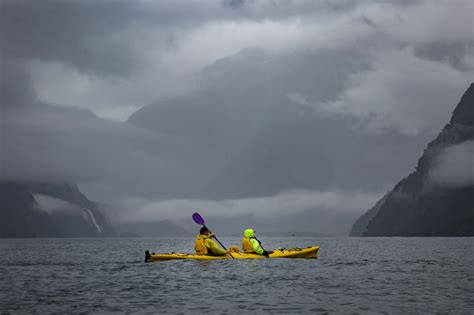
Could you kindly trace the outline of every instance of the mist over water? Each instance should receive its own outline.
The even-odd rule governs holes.
[[[277,238],[261,237],[266,248],[320,245],[319,260],[271,260],[173,261],[144,264],[143,257],[145,249],[157,252],[192,252],[193,238],[155,239],[150,238],[88,239],[0,239],[0,311],[16,313],[77,313],[132,312],[201,313],[206,312],[229,313],[241,312],[245,313],[266,312],[282,313],[311,312],[361,313],[374,312],[407,313],[474,312],[474,238]],[[221,241],[228,246],[240,243],[240,238],[222,237]]]

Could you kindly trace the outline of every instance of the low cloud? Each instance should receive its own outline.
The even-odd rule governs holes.
[[[429,173],[429,177],[431,182],[439,185],[451,187],[459,187],[474,186],[474,141],[466,141],[459,144],[448,147],[440,152],[437,157],[432,168]]]
[[[185,191],[205,175],[212,173],[205,165],[198,163],[215,163],[211,155],[207,152],[188,142],[137,127],[132,125],[99,118],[90,112],[38,103],[20,108],[6,108],[2,113],[2,124],[0,180],[71,183],[93,187],[92,191],[85,189],[88,197],[104,201],[126,192],[131,195],[146,196],[166,195],[173,192]],[[189,176],[191,169],[195,177]]]
[[[417,57],[411,49],[406,49],[399,51],[390,51],[374,56],[370,70],[356,73],[349,77],[348,86],[335,100],[315,105],[321,111],[340,115],[357,117],[370,130],[377,132],[393,129],[403,134],[412,135],[423,133],[436,134],[449,119],[452,104],[456,104],[465,89],[467,84],[474,75],[473,71],[461,71],[452,67],[446,63],[441,63]]]
[[[60,213],[68,215],[81,215],[85,218],[88,218],[83,208],[77,205],[67,202],[63,200],[48,196],[40,194],[34,194],[33,196],[39,207],[41,211],[47,212],[49,214]]]
[[[474,53],[472,35],[472,1],[397,1],[391,2],[317,1],[223,1],[196,3],[181,1],[138,2],[122,1],[24,1],[4,0],[0,12],[0,38],[3,56],[2,107],[27,107],[20,111],[2,112],[1,179],[32,181],[75,181],[89,198],[106,202],[119,197],[127,198],[130,211],[123,214],[123,219],[185,217],[191,207],[206,214],[263,216],[305,211],[312,208],[331,209],[336,212],[370,208],[381,194],[336,191],[322,192],[299,191],[267,197],[214,201],[198,199],[205,197],[185,194],[203,188],[227,166],[222,163],[234,157],[228,152],[215,152],[202,148],[185,138],[177,139],[98,116],[123,121],[135,110],[150,103],[161,104],[170,97],[183,94],[193,100],[198,93],[209,95],[208,113],[189,111],[189,115],[202,126],[209,126],[216,112],[226,112],[232,104],[243,109],[231,121],[247,130],[246,117],[255,117],[255,130],[267,128],[262,122],[269,122],[268,137],[282,150],[272,156],[272,161],[282,161],[293,153],[287,144],[294,145],[305,159],[289,158],[279,170],[298,163],[305,176],[319,176],[318,186],[296,185],[276,190],[296,188],[323,189],[330,187],[377,189],[392,182],[407,171],[428,139],[442,128],[460,95],[474,76]],[[283,112],[270,111],[278,105],[276,94],[287,93],[292,102],[314,107],[330,115],[347,116],[351,119],[321,120],[321,129],[308,128],[303,140],[275,135]],[[449,166],[457,153],[445,154],[434,177],[443,182],[467,182],[461,170],[455,175]],[[211,83],[209,89],[199,90],[206,70],[217,66],[229,72]],[[358,123],[376,132],[367,137],[358,133],[346,134],[347,121]],[[261,58],[237,52],[253,49],[263,52]],[[183,120],[170,115],[169,126],[183,126]],[[245,160],[259,152],[250,144]],[[302,110],[300,117],[287,123],[297,125],[306,117]],[[262,177],[263,188],[275,177]],[[455,51],[438,47],[452,47],[452,40],[457,42]],[[256,89],[255,94],[248,93],[242,86]],[[255,165],[268,166],[267,160]]]
[[[31,77],[31,84],[34,86],[38,99],[46,103],[57,104],[62,106],[83,109],[93,112],[100,117],[121,121],[125,121],[131,114],[139,109],[144,104],[150,103],[159,96],[155,94],[150,99],[150,94],[146,93],[145,89],[150,89],[150,83],[145,83],[153,81],[156,85],[157,82],[148,77],[140,78],[143,80],[143,84],[139,86],[132,80],[126,77],[118,76],[95,76],[88,73],[82,73],[70,65],[58,62],[42,61],[30,61],[26,66],[29,70]]]
[[[138,222],[168,220],[177,220],[188,219],[193,212],[198,212],[204,216],[229,218],[243,216],[261,219],[291,215],[311,210],[319,210],[334,213],[360,213],[371,207],[384,194],[380,192],[345,191],[286,191],[273,196],[250,198],[219,200],[176,199],[155,201],[135,198],[127,200],[121,204],[126,206],[119,214],[115,213],[113,219],[119,222]]]

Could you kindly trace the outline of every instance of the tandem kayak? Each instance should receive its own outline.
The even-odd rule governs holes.
[[[161,261],[170,260],[183,259],[206,260],[211,260],[232,259],[232,258],[229,254],[221,256],[189,254],[181,253],[149,253],[147,250],[145,253],[145,262]],[[278,249],[271,253],[268,258],[302,258],[304,259],[317,258],[317,253],[320,247],[318,246],[312,246],[310,247],[304,248]],[[250,253],[244,253],[241,252],[237,253],[231,253],[234,259],[265,259],[268,257],[261,255]]]

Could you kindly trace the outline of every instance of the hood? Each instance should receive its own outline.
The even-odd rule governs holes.
[[[255,233],[253,229],[246,229],[244,232],[244,236],[248,238],[251,238],[255,236],[254,233]]]

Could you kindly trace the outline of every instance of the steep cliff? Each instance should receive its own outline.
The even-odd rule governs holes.
[[[18,183],[5,181],[0,183],[0,237],[88,237],[111,236],[115,235],[113,229],[103,216],[96,204],[86,198],[75,185],[65,184],[37,183]]]
[[[451,120],[443,129],[436,139],[429,143],[418,163],[415,171],[401,181],[374,207],[356,221],[350,234],[354,236],[474,236],[474,230],[474,82],[465,93],[453,113]]]
[[[39,207],[36,201],[26,185],[13,183],[0,182],[0,237],[49,237],[60,236],[59,231],[56,227],[51,217],[45,211],[38,211]]]

